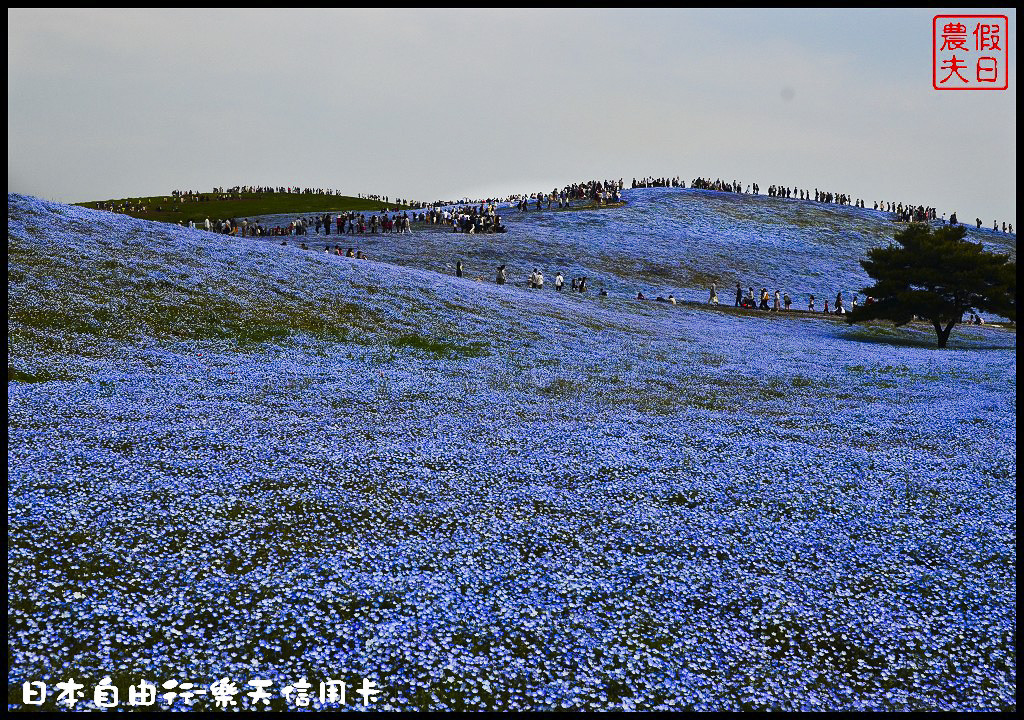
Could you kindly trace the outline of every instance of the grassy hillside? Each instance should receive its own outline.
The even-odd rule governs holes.
[[[358,211],[375,211],[387,208],[401,208],[406,206],[346,196],[288,193],[241,193],[228,197],[212,193],[190,196],[184,203],[171,196],[160,196],[117,199],[79,203],[81,207],[97,209],[107,205],[114,205],[118,212],[141,219],[187,225],[190,220],[201,223],[208,217],[212,220],[241,219],[255,216],[281,213],[288,214],[291,221],[298,215],[314,213]]]
[[[268,241],[223,236],[8,195],[9,705],[22,709],[21,682],[111,679],[124,696],[132,683],[187,679],[204,687],[226,676],[244,690],[252,677],[273,680],[274,708],[287,707],[280,690],[306,676],[316,699],[318,682],[343,678],[353,705],[363,677],[380,684],[379,709],[1012,709],[1015,705],[1016,333],[989,327],[958,327],[946,351],[936,351],[931,327],[848,326],[832,317],[737,312],[633,300],[636,288],[703,301],[707,278],[718,279],[723,302],[733,279],[775,281],[793,293],[858,289],[860,251],[892,231],[884,216],[664,189],[626,192],[627,207],[571,213],[503,211],[510,233],[473,237],[417,227],[412,235],[352,236],[373,260],[359,261]],[[595,287],[589,294],[527,290],[522,280],[538,264],[547,276],[589,274]],[[515,283],[497,287],[490,271],[506,262]],[[470,276],[456,279],[449,268],[461,257]]]

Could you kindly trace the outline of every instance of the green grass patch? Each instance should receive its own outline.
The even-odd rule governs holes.
[[[335,213],[351,211],[374,211],[407,207],[393,202],[389,203],[346,196],[290,193],[245,193],[225,198],[217,194],[210,193],[199,195],[200,201],[180,202],[171,196],[156,196],[84,202],[76,205],[97,210],[102,204],[113,204],[121,213],[141,219],[187,225],[190,220],[200,224],[208,217],[212,220],[233,218],[240,219],[264,215],[283,214]]]
[[[581,390],[580,386],[576,383],[568,379],[561,377],[557,377],[539,390],[540,394],[544,396],[554,398],[572,396],[578,394]]]
[[[713,283],[717,285],[720,291],[724,290],[724,292],[719,292],[719,302],[723,302],[723,298],[728,298],[730,294],[729,289],[725,288],[720,274],[697,270],[691,270],[688,274],[688,285],[705,288],[710,293],[710,287]]]
[[[457,358],[464,357],[480,357],[489,355],[489,343],[478,341],[461,344],[445,339],[437,339],[415,333],[407,333],[387,340],[390,346],[400,349],[408,349],[431,354],[437,357]]]
[[[729,358],[726,356],[718,353],[706,352],[700,352],[699,357],[702,364],[711,367],[721,367],[729,362]]]
[[[681,285],[685,284],[685,278],[691,273],[679,263],[645,263],[638,268],[638,275],[643,278],[654,281],[674,281],[676,285]]]
[[[131,342],[146,337],[177,340],[233,340],[239,346],[278,341],[293,335],[304,335],[339,342],[351,341],[361,330],[376,326],[374,312],[354,303],[326,303],[314,310],[290,304],[275,305],[267,300],[243,300],[181,293],[176,300],[151,292],[140,294],[124,307],[94,306],[81,311],[70,304],[47,308],[16,306],[9,310],[8,324],[19,329],[59,335],[70,341],[72,336],[88,336]]]
[[[32,373],[15,368],[9,365],[8,372],[8,382],[40,383],[57,380],[69,380],[74,379],[69,376],[44,370]]]

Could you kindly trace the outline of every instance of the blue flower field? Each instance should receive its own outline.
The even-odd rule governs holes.
[[[53,686],[72,677],[86,687],[73,710],[95,708],[92,688],[108,677],[126,710],[129,686],[145,680],[162,687],[155,708],[216,710],[212,696],[163,698],[171,680],[204,688],[225,677],[241,688],[236,709],[319,709],[318,684],[336,678],[349,685],[343,708],[354,710],[1013,710],[1016,706],[1016,442],[1015,329],[958,325],[944,351],[927,324],[854,326],[824,315],[733,310],[734,283],[790,293],[799,309],[870,285],[859,264],[868,248],[888,241],[897,227],[883,213],[817,203],[669,188],[625,190],[626,207],[558,212],[502,208],[505,235],[464,235],[415,224],[412,235],[240,239],[8,195],[8,704],[26,710],[23,682],[47,684],[46,709],[64,709]],[[1015,237],[969,230],[990,248],[1015,254]],[[268,705],[244,697],[251,679],[272,681]],[[324,254],[324,242],[361,248],[369,261]],[[308,707],[282,691],[304,678],[313,686]],[[366,678],[382,691],[367,707],[356,690]],[[544,291],[525,287],[534,266],[545,273]],[[680,297],[680,305],[634,299],[637,293]],[[584,274],[592,290],[569,293],[569,279]],[[505,263],[512,282],[494,285],[494,267]],[[713,281],[724,306],[705,305]],[[557,270],[567,278],[565,292],[552,290]]]

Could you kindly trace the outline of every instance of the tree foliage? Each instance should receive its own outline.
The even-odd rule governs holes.
[[[898,244],[869,250],[867,259],[860,263],[876,285],[862,290],[875,301],[860,307],[847,316],[848,322],[854,323],[877,319],[891,320],[898,326],[910,322],[915,316],[931,321],[937,333],[939,347],[945,347],[950,332],[966,312],[993,313],[1016,321],[1016,265],[1005,255],[984,251],[981,244],[965,240],[966,227],[946,226],[933,230],[928,224],[914,223],[896,233],[894,239]]]

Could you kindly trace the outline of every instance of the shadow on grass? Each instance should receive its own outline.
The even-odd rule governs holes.
[[[855,342],[888,345],[896,347],[908,347],[934,349],[967,350],[1003,350],[1012,349],[1011,345],[997,345],[985,343],[977,343],[951,334],[946,348],[939,348],[935,334],[916,329],[904,330],[874,326],[853,329],[838,333],[836,337],[841,340],[845,340]]]

